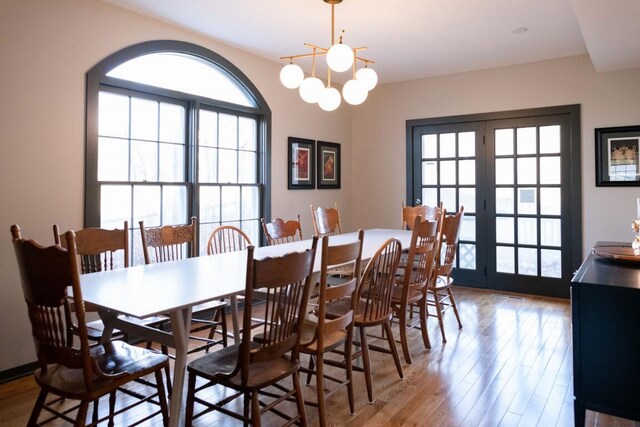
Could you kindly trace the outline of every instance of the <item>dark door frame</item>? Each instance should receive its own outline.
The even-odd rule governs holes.
[[[582,198],[581,175],[581,112],[579,104],[496,112],[406,120],[406,203],[411,203],[418,196],[414,193],[413,182],[415,175],[414,168],[413,137],[415,128],[422,126],[430,126],[448,124],[459,124],[468,122],[491,121],[505,119],[513,119],[553,115],[569,115],[569,125],[570,189],[569,200],[572,211],[571,219],[569,225],[572,238],[570,246],[564,248],[568,253],[563,255],[569,258],[573,271],[578,269],[582,261],[583,240],[582,235]],[[562,296],[569,297],[567,288],[567,294]]]

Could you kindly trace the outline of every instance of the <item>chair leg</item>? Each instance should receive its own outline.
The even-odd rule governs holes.
[[[293,375],[293,383],[295,391],[297,410],[298,408],[298,413],[300,417],[300,425],[305,426],[307,425],[306,411],[305,409],[304,398],[301,386],[300,376],[297,370]]]
[[[459,329],[462,329],[462,325],[456,303],[451,288],[448,288],[447,291],[449,296],[451,307],[453,308],[459,327]]]
[[[108,425],[109,427],[113,427],[114,425],[114,421],[113,419],[115,410],[116,398],[116,392],[114,389],[109,395],[109,418]],[[97,404],[93,407],[97,409]],[[96,414],[97,416],[97,412],[96,410]]]
[[[83,400],[80,404],[76,417],[74,424],[77,427],[85,426],[86,424],[86,418],[88,410],[89,402],[90,401]]]
[[[440,300],[440,298],[437,291],[433,291],[434,298],[435,308],[441,332],[443,343],[447,342],[445,333],[444,328],[443,319],[442,306]]]
[[[353,345],[352,341],[353,333],[353,329],[352,327],[348,333],[347,339],[345,343],[345,363],[347,383],[348,401],[349,401],[350,415],[355,415],[355,411],[353,385],[353,356]]]
[[[325,402],[324,389],[324,375],[323,356],[320,350],[316,356],[316,376],[317,398],[318,409],[320,426],[323,427],[326,425]]]
[[[172,395],[172,385],[170,369],[170,365],[168,363],[165,368],[165,376],[167,385],[166,387],[167,391],[167,395],[170,396]],[[161,345],[161,353],[168,356],[168,350],[167,346]]]
[[[243,396],[243,412],[245,420],[249,420],[251,419],[250,415],[251,395],[249,392],[245,392]],[[243,425],[246,426],[247,422],[245,421]]]
[[[306,385],[310,385],[312,376],[315,369],[315,359],[313,355],[310,355],[308,369],[306,380]]]
[[[424,344],[426,349],[431,349],[431,345],[428,331],[427,326],[427,320],[428,316],[427,309],[427,295],[423,293],[423,298],[418,304],[420,312],[420,316],[421,332]]]
[[[412,362],[408,344],[407,331],[407,311],[406,307],[401,307],[399,311],[399,322],[401,343],[402,347],[404,360],[407,364],[411,364]]]
[[[259,399],[258,392],[254,390],[251,394],[251,415],[252,423],[254,427],[260,427],[261,423],[261,419]]]
[[[156,381],[158,397],[163,420],[163,426],[167,427],[168,423],[168,407],[166,391],[163,380],[162,373],[158,369],[155,373],[155,377]]]
[[[37,421],[41,411],[44,405],[48,392],[42,388],[35,403],[27,425],[30,427],[34,427],[38,425]]]
[[[387,333],[387,338],[392,355],[398,372],[401,379],[404,378],[403,372],[400,360],[394,338],[392,332],[391,326],[389,322],[385,322],[384,326]]]
[[[99,398],[93,401],[92,421],[93,424],[97,425],[97,422],[99,418]]]
[[[364,327],[359,327],[360,335],[360,339],[362,356],[368,399],[371,404],[374,402],[373,397],[372,382],[372,378],[370,362],[368,345],[367,341],[366,332]]]
[[[185,414],[185,426],[189,427],[192,426],[193,420],[193,415],[195,400],[195,396],[196,376],[193,372],[189,372],[188,379],[187,399],[186,403]]]

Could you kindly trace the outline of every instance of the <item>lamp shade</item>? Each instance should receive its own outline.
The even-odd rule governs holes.
[[[286,64],[282,69],[280,73],[280,79],[282,84],[289,89],[293,89],[298,88],[301,84],[304,78],[304,74],[302,69],[298,65],[294,64]]]
[[[356,79],[364,83],[365,88],[369,91],[373,89],[376,85],[378,80],[377,73],[371,68],[366,67],[359,69],[356,73]]]
[[[358,105],[363,103],[366,99],[368,95],[368,91],[364,85],[364,83],[356,79],[353,79],[346,82],[343,88],[342,93],[344,98],[346,102],[352,105]]]
[[[338,72],[342,72],[347,70],[352,67],[354,60],[354,52],[348,45],[341,43],[331,46],[326,55],[327,64],[332,70]]]
[[[300,95],[302,99],[306,102],[310,103],[314,103],[318,102],[324,90],[324,86],[323,82],[319,79],[315,77],[308,77],[302,81],[299,90]]]
[[[333,111],[338,108],[341,102],[341,98],[340,94],[338,90],[332,87],[329,87],[324,89],[318,102],[320,108],[326,111]]]

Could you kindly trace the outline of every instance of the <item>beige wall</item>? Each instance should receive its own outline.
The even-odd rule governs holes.
[[[128,12],[97,0],[0,0],[0,100],[0,170],[3,178],[0,184],[0,225],[4,232],[0,245],[0,339],[3,345],[0,355],[0,372],[35,360],[26,310],[21,291],[15,258],[10,242],[9,225],[19,223],[25,236],[47,244],[52,242],[52,223],[59,223],[62,229],[81,228],[83,224],[85,91],[85,73],[100,60],[123,48],[143,41],[167,39],[186,41],[206,47],[226,58],[245,73],[263,95],[272,111],[272,215],[286,217],[301,213],[305,237],[313,233],[309,204],[330,205],[337,201],[344,209],[347,226],[351,223],[349,191],[351,184],[350,167],[343,167],[342,190],[287,190],[287,136],[294,136],[342,143],[343,163],[350,164],[351,113],[348,107],[329,114],[301,101],[296,91],[285,89],[279,82],[280,62],[266,60],[172,26]]]
[[[640,69],[596,74],[587,55],[528,64],[385,85],[375,89],[365,103],[353,111],[353,158],[366,160],[353,163],[352,217],[358,219],[364,228],[376,226],[398,226],[399,206],[406,196],[405,166],[406,162],[406,120],[573,104],[581,104],[583,245],[585,254],[597,240],[632,241],[630,223],[636,214],[636,197],[640,197],[640,187],[622,188],[595,188],[594,128],[629,125],[640,125]]]
[[[84,128],[85,72],[112,52],[142,41],[164,39],[182,40],[205,46],[231,61],[252,80],[272,109],[272,216],[288,217],[300,212],[306,237],[312,233],[308,203],[327,206],[339,201],[346,228],[397,227],[399,204],[405,197],[405,120],[568,104],[582,105],[583,233],[585,252],[597,239],[630,240],[630,221],[635,213],[635,198],[640,196],[640,188],[595,188],[593,128],[640,124],[640,69],[598,74],[584,56],[379,86],[362,106],[326,113],[301,101],[296,92],[284,89],[278,82],[279,62],[265,60],[192,33],[111,6],[96,0],[0,0],[0,98],[0,170],[2,174],[0,226],[5,228],[5,238],[0,240],[0,340],[4,344],[0,359],[0,372],[34,360],[34,352],[8,231],[10,223],[20,223],[26,236],[51,243],[51,224],[58,222],[62,228],[81,228],[83,221]],[[342,190],[290,191],[286,190],[286,143],[288,135],[343,143]]]

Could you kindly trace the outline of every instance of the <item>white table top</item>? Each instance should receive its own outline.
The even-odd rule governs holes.
[[[181,260],[155,264],[135,266],[123,269],[80,275],[84,301],[124,314],[142,318],[162,314],[241,292],[245,289],[246,250],[230,253],[197,257]],[[379,229],[365,230],[362,259],[370,259],[387,239],[394,237],[400,239],[403,249],[410,245],[411,232],[403,230]],[[300,251],[310,247],[311,239],[298,242],[256,248],[254,254],[256,260],[269,256],[278,256],[288,252]],[[358,236],[355,232],[330,237],[330,244],[353,241]],[[320,245],[314,267],[315,273],[320,271]]]

